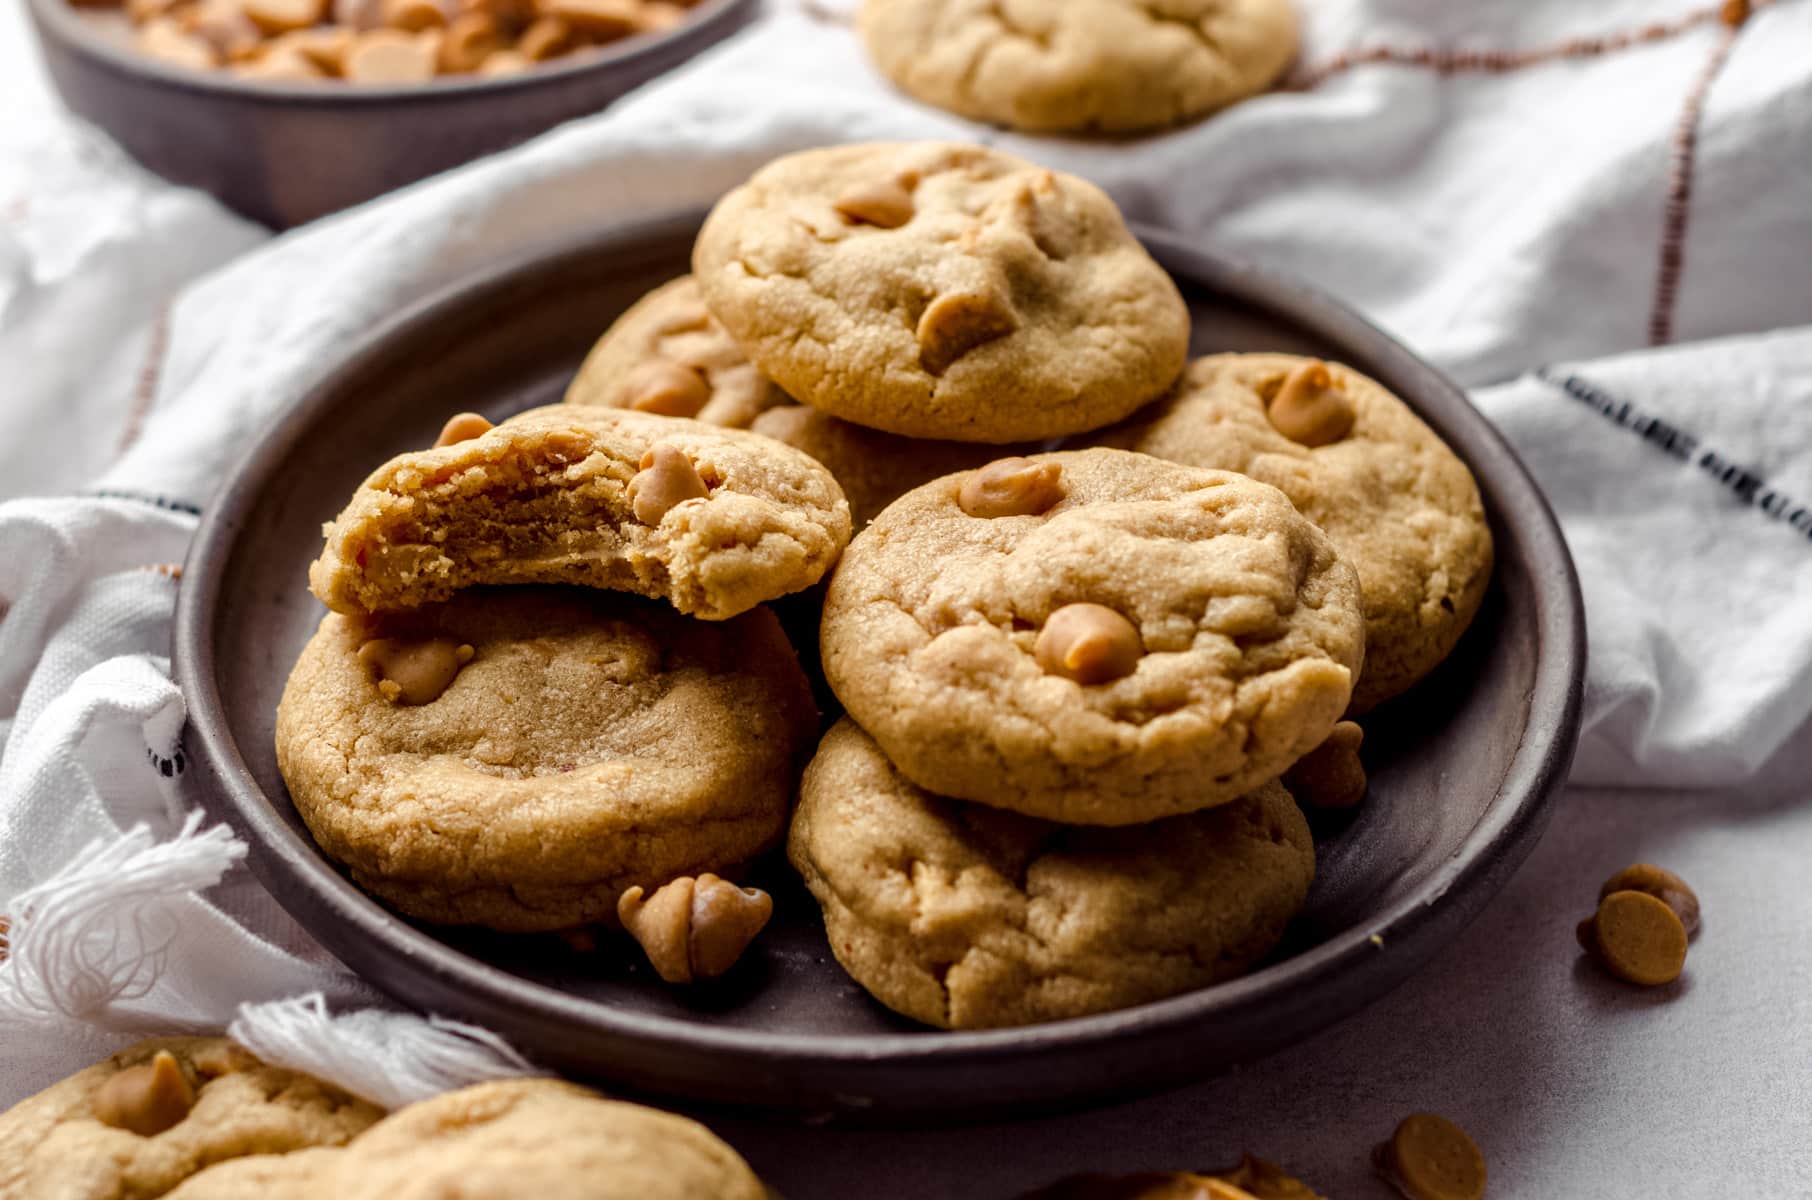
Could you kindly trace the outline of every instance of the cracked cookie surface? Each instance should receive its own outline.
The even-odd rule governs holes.
[[[809,456],[767,438],[692,421],[618,409],[555,405],[523,413],[475,437],[447,446],[401,454],[370,475],[327,531],[327,546],[310,571],[310,588],[330,609],[351,614],[406,609],[447,598],[460,589],[480,584],[569,583],[666,599],[682,612],[716,621],[814,584],[832,564],[851,533],[847,503],[829,472]],[[635,486],[653,452],[676,452],[697,491],[653,517],[636,501]]]
[[[278,707],[276,757],[294,803],[323,851],[349,869],[355,882],[408,915],[437,923],[482,925],[506,931],[552,930],[615,920],[618,895],[632,884],[652,889],[681,874],[730,874],[781,836],[796,773],[818,724],[807,682],[776,618],[764,607],[724,623],[690,620],[653,601],[586,589],[507,588],[466,590],[447,602],[376,623],[329,613],[302,653]],[[377,636],[406,642],[439,639],[473,649],[444,690],[425,704],[392,704],[377,687],[360,647]]]
[[[1092,184],[983,147],[933,143],[851,145],[808,151],[773,161],[717,204],[694,246],[694,275],[710,309],[757,366],[795,399],[846,420],[910,437],[992,443],[1042,439],[1095,428],[1125,416],[1172,384],[1185,360],[1190,318],[1179,291],[1127,229],[1112,201]]]
[[[1355,687],[1353,711],[1362,712],[1410,688],[1450,653],[1480,608],[1493,567],[1493,544],[1476,483],[1463,461],[1398,398],[1370,378],[1337,363],[1325,363],[1332,386],[1352,405],[1351,429],[1330,444],[1309,447],[1282,435],[1266,414],[1285,377],[1314,360],[1284,354],[1231,354],[1205,357],[1192,363],[1172,396],[1110,431],[1089,439],[1191,465],[1237,471],[1280,488],[1304,515],[1323,529],[1358,575],[1364,599],[1367,643],[1364,668]]]
[[[1064,826],[930,795],[902,776],[871,738],[845,718],[827,734],[805,776],[789,839],[789,858],[823,909],[830,946],[843,967],[883,1004],[920,1022],[947,1028],[979,1028],[1029,1024],[1118,1009],[1210,985],[1243,972],[1269,952],[1305,899],[1316,867],[1310,831],[1288,792],[1276,781],[1210,811],[1116,829]]]
[[[223,1189],[228,1182],[268,1178],[311,1180],[322,1149],[343,1145],[382,1118],[382,1110],[305,1075],[266,1064],[221,1037],[158,1038],[133,1045],[0,1113],[0,1195],[10,1200],[115,1200],[168,1195],[179,1200],[284,1193]],[[159,1054],[171,1055],[192,1093],[193,1105],[173,1124],[150,1137],[101,1121],[96,1098],[122,1073],[148,1067]]]
[[[745,1161],[728,1145],[696,1121],[639,1105],[606,1099],[587,1089],[552,1079],[520,1079],[481,1084],[410,1105],[383,1121],[343,1153],[333,1188],[314,1194],[344,1200],[438,1200],[443,1197],[488,1200],[525,1197],[558,1200],[769,1200],[767,1191]]]
[[[1033,132],[1135,132],[1177,124],[1231,104],[1266,89],[1292,62],[1298,43],[1298,22],[1290,0],[867,0],[858,18],[858,27],[879,70],[910,95],[960,115]]]
[[[760,413],[792,400],[755,367],[706,308],[694,279],[688,274],[651,291],[618,318],[593,347],[563,397],[567,404],[638,409],[691,418],[726,428],[748,428]]]
[[[1113,825],[1152,820],[1227,802],[1276,775],[1324,739],[1345,708],[1364,653],[1358,582],[1324,534],[1299,515],[1280,491],[1249,479],[1108,448],[1032,456],[1025,478],[1054,463],[1062,497],[1042,513],[972,517],[962,502],[969,473],[943,478],[901,497],[852,542],[828,587],[821,641],[825,675],[839,699],[908,777],[927,790],[1059,821]],[[1045,636],[1059,611],[1088,613],[1100,605],[1136,637],[1127,674],[1084,684],[1053,669]],[[1086,671],[1094,647],[1109,649],[1084,620],[1061,663]]]

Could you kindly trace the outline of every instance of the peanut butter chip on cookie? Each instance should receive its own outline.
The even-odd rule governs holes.
[[[438,699],[452,683],[462,667],[475,657],[474,647],[448,638],[435,638],[424,641],[378,638],[365,642],[359,649],[359,659],[371,674],[380,693],[393,704],[415,706],[428,704]]]
[[[1454,1123],[1435,1114],[1421,1113],[1404,1118],[1388,1141],[1376,1147],[1372,1160],[1382,1178],[1410,1200],[1478,1200],[1485,1195],[1487,1173],[1484,1157],[1472,1139]]]
[[[1047,620],[1034,645],[1034,658],[1046,673],[1062,675],[1086,686],[1104,683],[1132,674],[1144,652],[1139,630],[1123,615],[1100,604],[1074,603],[1055,610]]]
[[[922,314],[916,330],[921,366],[932,375],[941,375],[958,360],[978,347],[1011,334],[1018,328],[1018,319],[1005,298],[991,292],[952,292],[937,297]]]
[[[694,418],[711,398],[711,388],[705,379],[695,370],[670,360],[654,359],[638,365],[624,378],[623,389],[627,408],[666,416]]]
[[[1355,422],[1356,412],[1351,401],[1335,384],[1325,363],[1311,360],[1291,371],[1267,403],[1267,414],[1274,428],[1286,437],[1311,448],[1332,444],[1346,437]]]
[[[741,888],[710,873],[672,880],[647,896],[639,885],[626,890],[618,900],[618,916],[625,929],[641,944],[656,972],[668,983],[681,984],[722,975],[732,967],[772,915],[772,898],[758,888]]]
[[[1345,809],[1358,805],[1366,793],[1367,779],[1359,754],[1363,741],[1363,731],[1356,722],[1338,722],[1324,741],[1284,773],[1283,782],[1294,798],[1303,806],[1326,809]]]
[[[457,444],[481,436],[495,426],[488,419],[476,413],[464,412],[454,416],[446,422],[434,443],[434,448],[440,448]]]
[[[1647,893],[1666,903],[1680,919],[1689,938],[1697,932],[1700,924],[1700,902],[1693,890],[1677,875],[1653,864],[1639,862],[1616,873],[1601,886],[1598,899],[1602,901],[1614,892],[1627,890]]]
[[[709,491],[690,458],[682,451],[671,445],[659,444],[650,448],[640,461],[640,471],[629,481],[628,496],[636,518],[647,525],[658,525],[670,510],[687,500],[705,497]]]
[[[1040,514],[1047,511],[1062,498],[1061,466],[1055,462],[1035,463],[1023,457],[1009,457],[987,464],[971,474],[959,488],[958,501],[963,511],[972,517],[989,518]]]
[[[835,210],[847,221],[853,224],[864,224],[886,229],[898,228],[910,222],[916,211],[912,195],[896,180],[890,179],[856,185],[843,192],[834,203]]]
[[[1643,891],[1623,890],[1612,892],[1601,900],[1594,916],[1580,923],[1576,932],[1581,945],[1616,977],[1641,986],[1661,986],[1677,979],[1684,965],[1688,946],[1687,930],[1678,913],[1664,901]]]
[[[94,1092],[91,1102],[95,1118],[104,1124],[146,1137],[152,1137],[171,1129],[186,1117],[195,1104],[195,1092],[174,1056],[167,1051],[159,1051],[150,1062],[125,1069],[106,1081]]]

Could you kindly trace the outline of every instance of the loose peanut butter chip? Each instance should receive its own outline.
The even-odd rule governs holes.
[[[627,374],[622,385],[627,407],[639,411],[668,416],[692,418],[699,413],[711,397],[711,389],[707,381],[695,370],[673,361],[662,359],[652,359],[638,365]]]
[[[1123,615],[1100,604],[1076,603],[1059,608],[1049,616],[1034,645],[1034,657],[1045,672],[1060,675],[1084,685],[1101,684],[1132,674],[1144,652],[1139,630]]]
[[[326,14],[325,0],[244,0],[243,12],[263,33],[271,35],[287,33],[310,28],[323,20]]]
[[[886,229],[894,229],[906,225],[916,213],[912,195],[896,180],[886,179],[856,185],[843,192],[834,203],[834,208],[848,223],[870,225]]]
[[[772,898],[758,888],[741,888],[708,872],[699,876],[674,879],[648,896],[639,885],[626,890],[619,899],[618,916],[625,929],[641,944],[652,966],[665,982],[681,984],[722,975],[735,964],[772,915]]]
[[[11,926],[9,918],[0,915],[0,964],[6,960],[10,952],[10,943],[9,939]]]
[[[1721,18],[1724,24],[1733,28],[1739,27],[1747,21],[1751,14],[1751,5],[1750,0],[1725,0],[1721,10]]]
[[[425,82],[434,78],[438,48],[435,43],[400,30],[379,30],[359,36],[346,56],[344,70],[348,82],[379,85]]]
[[[432,703],[448,689],[463,667],[476,656],[472,645],[443,637],[424,640],[377,638],[361,644],[358,656],[386,701],[403,706],[417,706]]]
[[[453,445],[479,437],[494,427],[493,423],[478,413],[463,412],[452,417],[445,423],[434,444],[434,449]]]
[[[1577,932],[1582,945],[1613,975],[1628,982],[1644,986],[1658,986],[1673,982],[1680,974],[1687,954],[1688,934],[1680,917],[1667,903],[1645,892],[1624,889],[1605,896],[1593,917],[1582,923]]]
[[[640,462],[640,469],[628,485],[628,497],[636,518],[649,526],[658,525],[669,511],[684,501],[707,496],[708,489],[690,458],[675,446],[658,443],[646,452]]]
[[[1223,1179],[1191,1173],[1151,1171],[1125,1175],[1077,1175],[1032,1193],[1020,1200],[1260,1200],[1252,1193]]]
[[[1487,1174],[1484,1157],[1470,1137],[1454,1123],[1435,1114],[1421,1113],[1406,1117],[1389,1140],[1377,1147],[1372,1158],[1381,1176],[1409,1200],[1480,1200],[1485,1194]]]
[[[1267,405],[1267,414],[1274,428],[1286,437],[1310,448],[1332,444],[1346,437],[1355,422],[1356,412],[1352,403],[1335,384],[1325,363],[1311,360],[1289,373]]]
[[[941,375],[958,360],[978,347],[1011,334],[1018,328],[1018,319],[1005,298],[992,292],[952,292],[936,297],[921,315],[916,332],[922,367],[932,375]]]
[[[450,73],[466,73],[478,71],[489,56],[503,47],[503,37],[495,17],[485,12],[469,11],[458,14],[448,25],[440,53],[440,68]]]
[[[958,490],[958,504],[971,517],[992,518],[1040,514],[1049,510],[1064,496],[1060,464],[1050,461],[1037,462],[1021,457],[1009,457],[990,463],[971,473]]]
[[[104,1124],[146,1137],[152,1137],[171,1129],[186,1117],[195,1104],[195,1092],[174,1056],[167,1051],[159,1051],[149,1063],[126,1068],[102,1084],[93,1094],[91,1103],[95,1118]]]
[[[1601,886],[1598,899],[1602,901],[1614,892],[1627,890],[1647,893],[1666,903],[1678,915],[1690,940],[1700,926],[1700,902],[1693,890],[1675,874],[1653,864],[1638,863],[1616,873]]]
[[[1367,777],[1360,757],[1363,735],[1361,727],[1354,722],[1343,721],[1336,724],[1326,739],[1285,772],[1282,782],[1299,804],[1322,809],[1346,809],[1358,805],[1366,793]]]

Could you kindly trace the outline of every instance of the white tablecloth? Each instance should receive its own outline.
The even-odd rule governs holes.
[[[1327,0],[1308,9],[1308,69],[1368,47],[1431,48],[1430,65],[1363,64],[1169,137],[1122,147],[1000,138],[1019,151],[1099,178],[1130,212],[1310,277],[1352,301],[1460,378],[1517,445],[1558,507],[1585,580],[1594,653],[1579,774],[1540,850],[1481,919],[1410,984],[1328,1033],[1240,1072],[1174,1094],[1055,1120],[955,1131],[847,1132],[711,1118],[788,1196],[998,1197],[1070,1170],[1216,1164],[1250,1149],[1292,1165],[1334,1198],[1376,1196],[1365,1153],[1408,1110],[1436,1109],[1472,1130],[1490,1158],[1494,1196],[1802,1195],[1812,1177],[1806,935],[1812,904],[1797,891],[1812,833],[1804,792],[1812,676],[1812,544],[1803,533],[1812,474],[1812,2],[1778,0],[1735,36],[1688,3],[1441,5],[1428,0]],[[712,197],[775,152],[838,138],[977,135],[975,128],[900,100],[876,81],[842,28],[786,14],[612,110],[510,154],[265,246],[265,234],[121,165],[100,138],[70,129],[43,92],[17,5],[0,15],[0,359],[11,395],[0,411],[0,496],[88,496],[0,504],[0,909],[69,864],[85,840],[145,821],[147,842],[174,835],[183,818],[159,772],[178,755],[181,703],[163,676],[171,571],[219,472],[354,332],[472,266],[588,223]],[[138,995],[59,996],[82,1020],[33,1009],[33,1033],[1,1032],[0,1104],[147,1028],[225,1023],[233,1003],[319,988],[344,1005],[366,999],[222,852],[167,867],[173,953]],[[1605,873],[1642,857],[1664,862],[1698,886],[1708,914],[1683,983],[1662,993],[1632,992],[1580,966],[1571,931]],[[1442,52],[1550,46],[1659,21],[1683,28],[1647,44],[1491,73]],[[1682,113],[1705,84],[1688,196],[1680,188]],[[0,1008],[21,1002],[16,965],[0,968]]]

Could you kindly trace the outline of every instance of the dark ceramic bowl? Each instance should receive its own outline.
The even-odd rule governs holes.
[[[759,0],[699,0],[686,23],[668,32],[631,38],[507,78],[453,77],[402,87],[264,83],[170,66],[138,54],[120,39],[110,38],[65,0],[27,0],[50,74],[69,109],[107,131],[146,167],[174,182],[210,191],[231,209],[277,229],[298,225],[528,139],[565,121],[600,111],[628,91],[679,65],[751,20]]]
[[[776,895],[777,915],[744,964],[709,991],[669,990],[624,954],[574,955],[552,938],[512,938],[412,924],[367,897],[317,850],[289,801],[272,752],[274,712],[292,662],[324,611],[306,590],[306,567],[321,547],[320,531],[370,469],[393,453],[429,444],[447,415],[471,407],[493,417],[556,400],[597,333],[645,290],[685,271],[700,214],[690,213],[600,233],[452,288],[379,331],[267,433],[210,505],[186,567],[175,632],[176,673],[189,702],[193,794],[250,841],[252,867],[287,909],[346,964],[405,1004],[491,1026],[542,1063],[653,1095],[883,1120],[1024,1112],[1181,1083],[1286,1045],[1365,1005],[1417,969],[1480,910],[1534,846],[1569,763],[1577,732],[1584,652],[1582,610],[1574,570],[1549,508],[1510,449],[1450,382],[1345,308],[1302,284],[1150,232],[1144,238],[1192,303],[1195,351],[1280,349],[1340,358],[1377,378],[1414,406],[1472,467],[1494,526],[1498,567],[1485,607],[1453,657],[1416,690],[1367,717],[1372,794],[1354,818],[1318,831],[1319,871],[1307,908],[1268,965],[1239,980],[1125,1011],[1015,1030],[950,1033],[917,1028],[874,1004],[831,959],[817,907],[781,863],[758,881]]]

